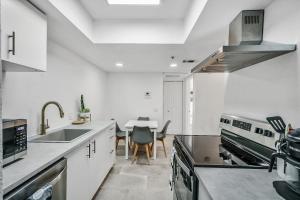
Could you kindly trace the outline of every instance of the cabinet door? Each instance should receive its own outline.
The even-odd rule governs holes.
[[[108,141],[107,145],[108,153],[108,163],[109,163],[108,167],[111,168],[115,162],[116,157],[115,144],[115,127],[114,125],[112,126],[108,129],[106,134],[107,134]]]
[[[92,154],[92,158],[90,161],[90,167],[89,169],[90,173],[89,177],[90,183],[90,189],[91,199],[93,196],[97,191],[101,184],[103,180],[103,176],[104,170],[103,166],[105,161],[104,162],[102,154],[103,155],[104,154],[103,149],[105,142],[103,139],[103,133],[99,133],[98,135],[94,137],[91,141]]]
[[[107,175],[109,171],[112,167],[115,161],[115,135],[114,128],[112,127],[110,128],[105,130],[104,134],[103,132],[104,139],[103,154],[101,155],[103,162],[103,178]]]
[[[46,71],[47,53],[47,19],[43,14],[26,1],[18,0],[1,0],[1,58],[7,62],[3,62],[5,70],[10,71]],[[13,45],[13,37],[8,37],[13,35],[13,31],[15,34],[14,38],[15,42],[14,48]],[[14,54],[8,50],[14,50]]]
[[[95,194],[109,172],[109,171],[113,165],[115,157],[115,153],[114,148],[115,145],[114,140],[114,136],[115,134],[111,132],[109,135],[108,128],[100,133],[91,140],[92,148],[93,155],[90,164],[90,169],[91,175],[90,179],[91,183],[91,186],[90,186],[92,194]]]
[[[86,144],[78,149],[67,156],[67,167],[68,165],[67,172],[67,200],[87,200],[91,199],[91,197],[89,185],[90,183],[89,176],[90,170],[89,172],[90,163],[89,163],[91,159],[88,156],[89,151],[87,146],[91,143],[86,143]]]

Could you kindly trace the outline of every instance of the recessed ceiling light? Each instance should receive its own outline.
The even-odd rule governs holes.
[[[171,63],[169,66],[172,68],[174,68],[178,66],[178,64],[176,63]]]
[[[114,65],[117,67],[121,67],[120,68],[124,66],[124,64],[120,62],[118,62]]]
[[[160,4],[160,0],[107,0],[108,4],[113,5],[158,5]]]

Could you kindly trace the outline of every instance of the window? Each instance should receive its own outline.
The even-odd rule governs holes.
[[[160,4],[160,0],[107,0],[108,4],[113,5],[158,5]]]

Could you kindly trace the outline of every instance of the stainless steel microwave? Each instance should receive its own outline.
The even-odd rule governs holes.
[[[27,120],[23,119],[4,119],[2,120],[3,124],[3,139],[2,137],[3,145],[3,165],[6,165],[19,159],[26,155],[27,151]]]

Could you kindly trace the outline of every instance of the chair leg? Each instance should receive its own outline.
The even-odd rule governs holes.
[[[150,160],[149,151],[148,147],[149,149],[148,145],[144,145],[146,152],[148,163],[150,166]]]
[[[165,146],[164,139],[160,140],[162,141],[163,147],[164,149],[165,157],[167,157]]]
[[[132,147],[128,141],[128,149],[131,150],[132,148]],[[125,140],[126,142],[126,139]]]
[[[116,149],[117,151],[119,140],[119,138],[116,138]]]
[[[132,164],[133,164],[136,159],[137,161],[137,150],[138,152],[139,144],[138,146],[136,143],[133,157]]]
[[[154,141],[152,144],[151,142],[150,149],[152,156],[154,152],[153,148],[154,146]]]
[[[136,144],[132,143],[130,143],[130,144],[132,148],[132,154],[134,154]]]
[[[149,152],[151,158],[152,156],[152,151],[150,145],[151,144],[147,144],[147,145]]]
[[[134,146],[134,145],[133,141],[131,137],[129,137],[131,147],[132,146]]]

